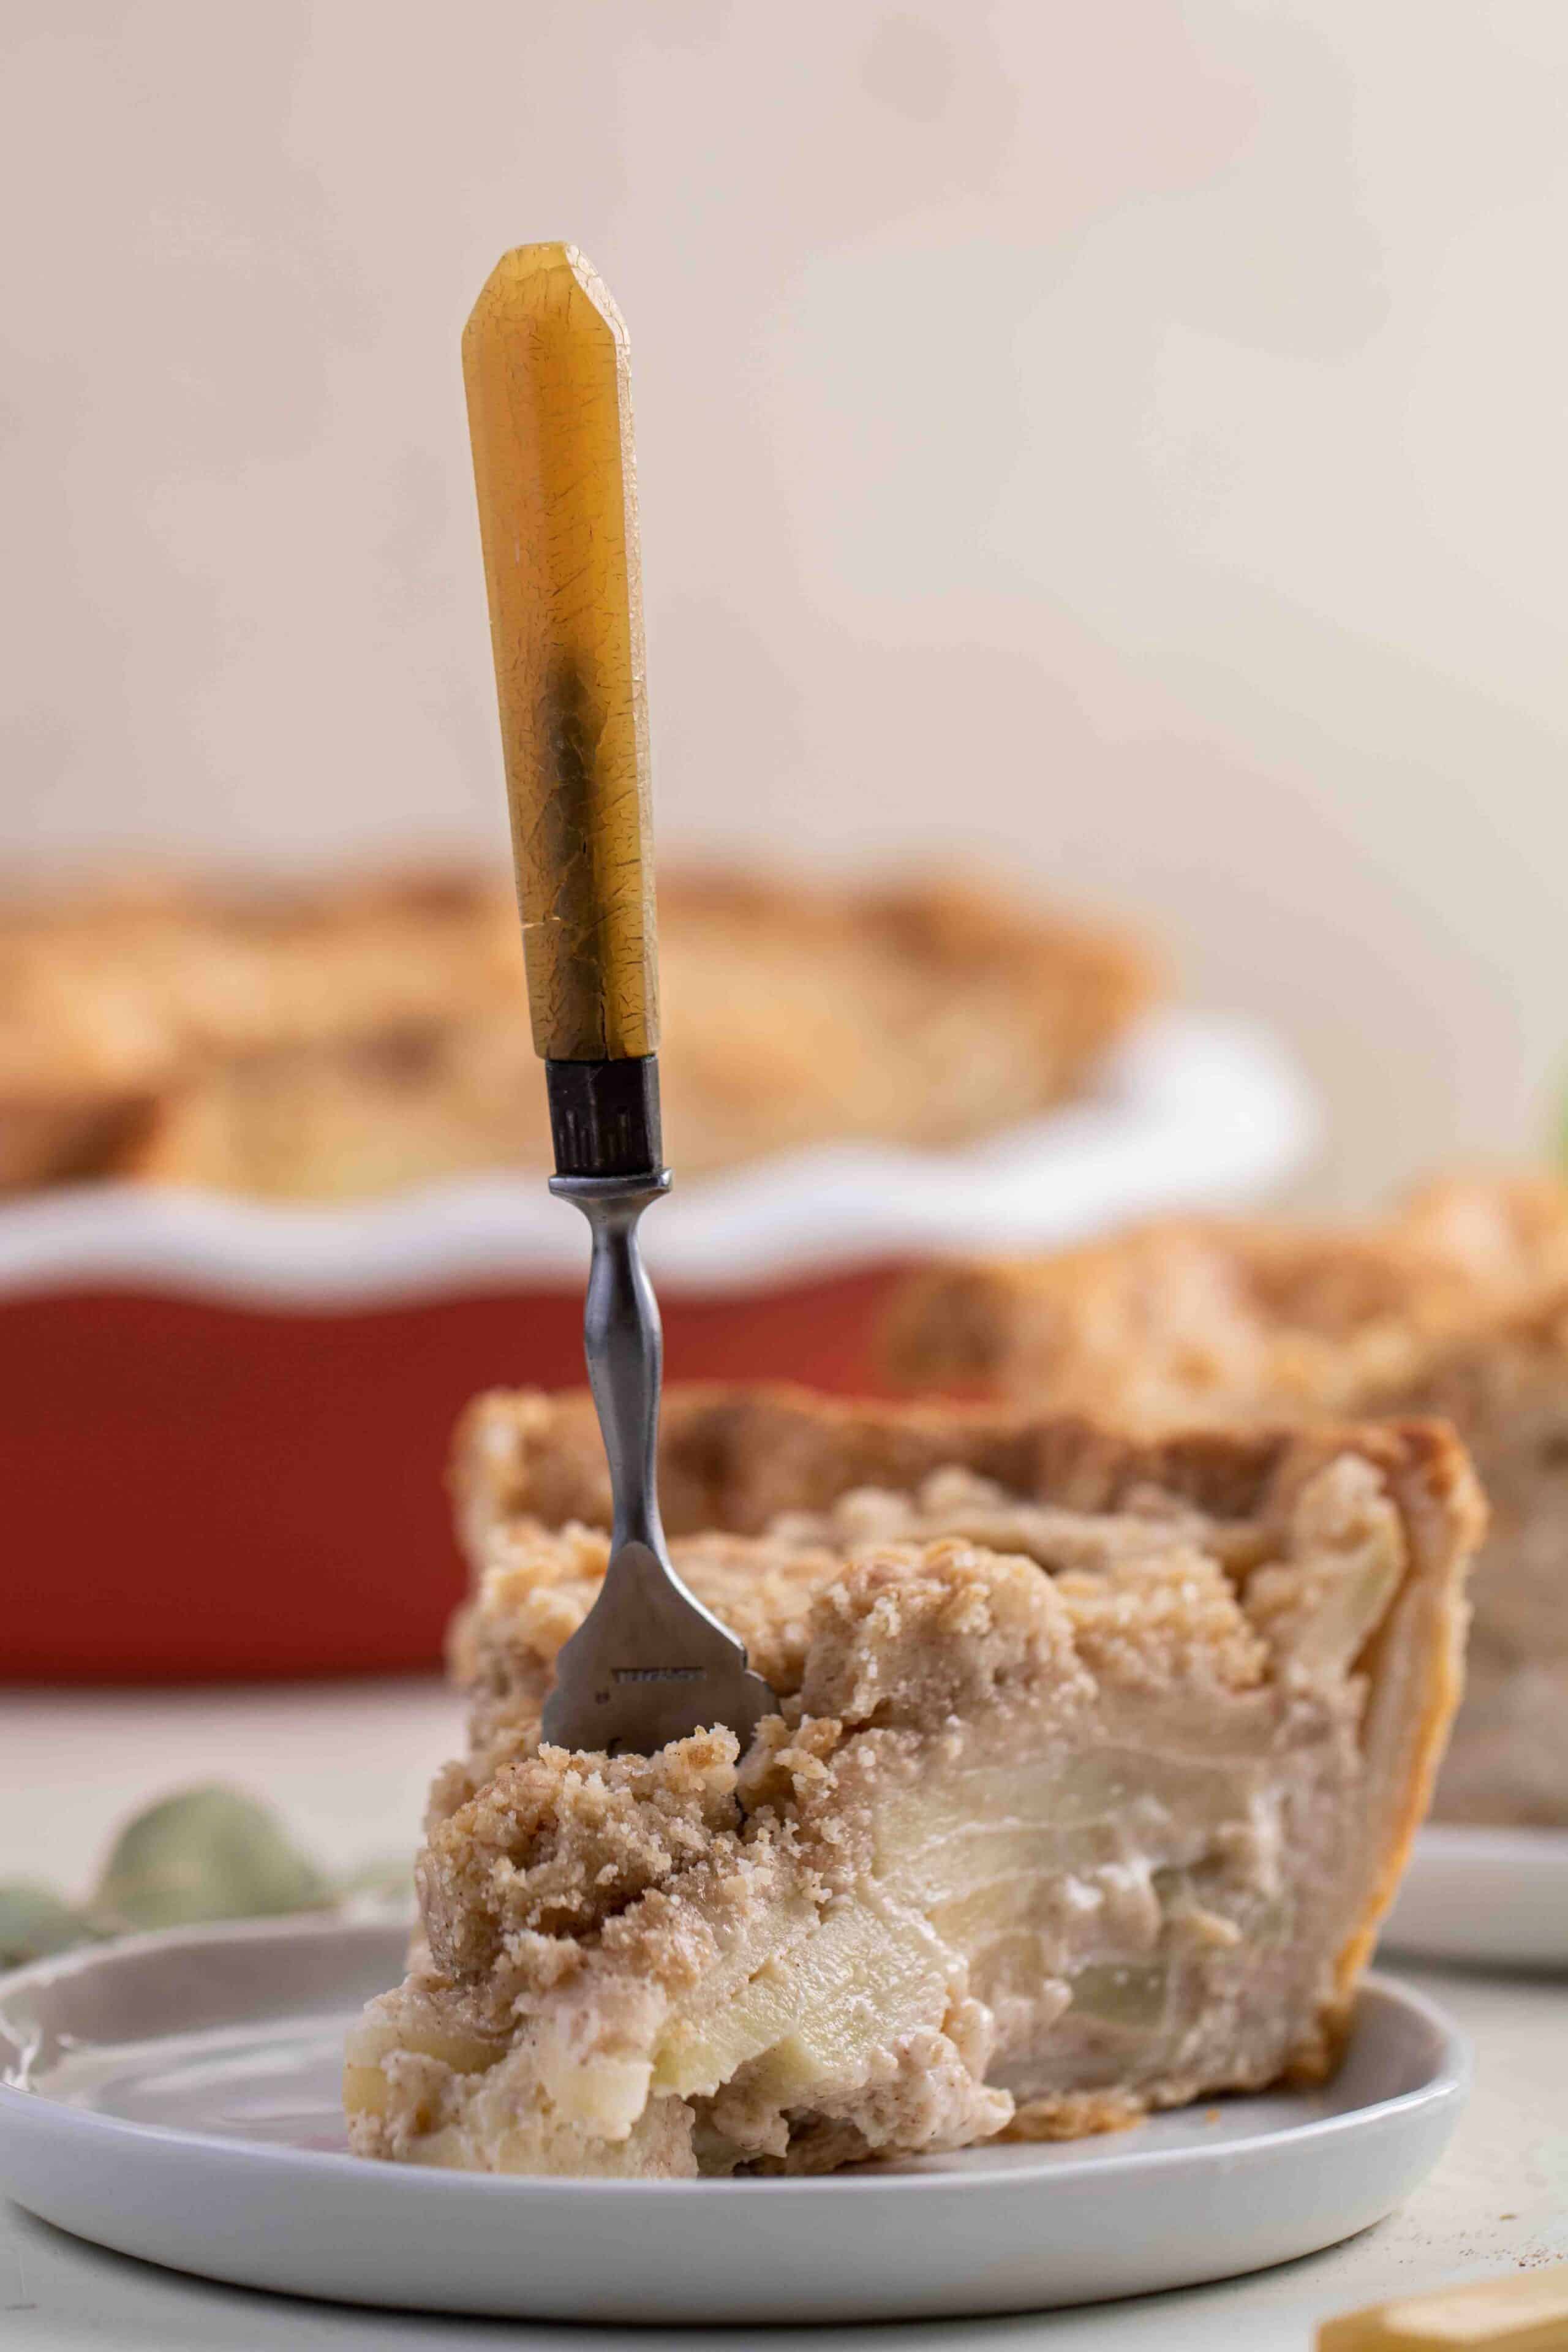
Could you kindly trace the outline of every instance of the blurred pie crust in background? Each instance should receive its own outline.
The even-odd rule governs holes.
[[[889,1371],[906,1385],[1010,1400],[1031,1410],[1084,1412],[1143,1432],[1194,1426],[1218,1417],[1256,1423],[1427,1413],[1450,1421],[1473,1456],[1490,1506],[1490,1533],[1477,1563],[1464,1699],[1437,1787],[1435,1814],[1446,1821],[1568,1827],[1568,1187],[1547,1176],[1475,1176],[1432,1182],[1382,1223],[1346,1232],[1196,1220],[1150,1226],[1109,1242],[1027,1259],[955,1261],[909,1276],[889,1308],[884,1353]]]
[[[0,1212],[0,1470],[15,1556],[49,1568],[12,1580],[7,1671],[23,1679],[79,1682],[374,1672],[433,1665],[460,1577],[440,1492],[447,1433],[467,1397],[494,1385],[575,1386],[583,1376],[579,1223],[546,1192],[545,1086],[531,1045],[517,912],[508,880],[430,867],[413,877],[241,888],[161,880],[15,905],[0,922],[0,1118],[10,1189]],[[789,1377],[842,1395],[877,1385],[867,1346],[899,1274],[931,1250],[1079,1234],[1159,1205],[1251,1200],[1296,1159],[1313,1129],[1312,1102],[1289,1058],[1253,1024],[1164,1009],[1153,963],[1135,939],[1049,915],[969,880],[862,886],[678,873],[661,889],[666,1149],[679,1182],[652,1235],[671,1378]]]
[[[482,1169],[550,1164],[543,1086],[531,1046],[517,910],[509,879],[434,870],[289,887],[155,883],[14,901],[0,912],[0,1189],[17,1192],[89,1177],[118,1177],[280,1200],[325,1202],[376,1196]],[[1006,1128],[1068,1097],[1158,992],[1153,961],[1131,938],[1035,908],[983,882],[911,881],[870,887],[687,871],[659,887],[666,1145],[673,1165],[696,1173],[827,1139],[863,1139],[941,1148]]]

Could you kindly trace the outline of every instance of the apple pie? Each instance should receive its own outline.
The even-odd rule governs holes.
[[[519,922],[510,881],[437,874],[417,879],[245,894],[163,887],[0,911],[0,1190],[98,1173],[286,1199],[352,1199],[489,1167],[549,1163],[544,1090],[529,1038]],[[951,884],[856,889],[687,874],[660,888],[666,1135],[683,1168],[713,1168],[837,1137],[951,1145],[1030,1115],[1080,1088],[1094,1061],[1152,997],[1146,959],[1123,939],[1011,903],[988,888]]]
[[[1427,1186],[1383,1224],[1342,1234],[1251,1224],[1170,1223],[1035,1261],[953,1264],[913,1276],[894,1303],[888,1337],[890,1368],[910,1386],[1002,1398],[1034,1410],[1085,1412],[1142,1432],[1228,1421],[1438,1413],[1453,1423],[1471,1454],[1490,1505],[1491,1533],[1478,1563],[1466,1695],[1437,1790],[1435,1811],[1448,1820],[1568,1826],[1568,1187],[1546,1176],[1451,1179]]]
[[[539,1712],[558,1651],[591,1606],[605,1568],[608,1485],[589,1401],[497,1394],[471,1409],[458,1450],[458,1520],[476,1580],[455,1649],[472,1701],[469,1752],[437,1780],[417,1874],[424,1927],[405,1984],[372,2003],[349,2041],[344,2094],[353,2147],[367,2156],[492,2171],[632,2176],[818,2170],[1012,2136],[1043,2137],[1108,2129],[1204,2095],[1323,2076],[1334,2064],[1356,1982],[1424,1806],[1458,1689],[1464,1572],[1482,1509],[1463,1450],[1439,1423],[1184,1435],[1146,1445],[1076,1423],[837,1404],[790,1391],[677,1391],[667,1403],[660,1475],[676,1562],[694,1591],[741,1633],[780,1700],[743,1753],[726,1729],[706,1730],[647,1758],[571,1753],[539,1743]]]

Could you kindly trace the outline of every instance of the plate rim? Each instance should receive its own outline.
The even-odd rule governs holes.
[[[1405,1963],[1422,1962],[1473,1971],[1558,1976],[1568,1970],[1568,1826],[1440,1822],[1426,1822],[1418,1832],[1397,1893],[1380,1930],[1380,1955]]]
[[[374,2173],[392,2195],[452,2194],[580,2200],[586,2191],[600,2201],[677,2196],[730,2199],[783,2192],[793,2197],[892,2192],[984,2190],[1029,2179],[1027,2164],[976,2164],[923,2173],[887,2166],[819,2176],[649,2180],[457,2172],[426,2166],[388,2164],[345,2150],[311,2148],[125,2118],[71,2105],[38,2087],[0,2079],[0,2114],[26,2132],[46,2117],[59,2133],[134,2148],[153,2143],[243,2165],[255,2162],[330,2179]],[[1228,2168],[1266,2149],[1300,2149],[1468,2099],[1476,2065],[1471,2041],[1438,2000],[1385,1969],[1365,1970],[1357,1986],[1356,2005],[1369,1992],[1388,2008],[1416,2016],[1433,2035],[1436,2051],[1428,2080],[1389,2097],[1205,2147],[1123,2148],[1074,2163],[1059,2157],[1039,2170],[1047,2180],[1093,2171],[1110,2184],[1180,2168]],[[93,1964],[117,1953],[197,1948],[211,1941],[236,1944],[387,1933],[388,1920],[308,1913],[183,1927],[112,1938],[35,1961],[0,1976],[0,2022],[9,1998],[31,1986],[89,1972]],[[952,2155],[984,2157],[984,2143]]]

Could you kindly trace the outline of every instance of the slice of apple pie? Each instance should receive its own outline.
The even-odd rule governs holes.
[[[689,1391],[668,1402],[661,1471],[677,1563],[698,1594],[741,1632],[782,1702],[744,1753],[719,1728],[644,1758],[574,1754],[538,1744],[539,1708],[557,1652],[592,1603],[605,1564],[606,1479],[587,1400],[495,1395],[469,1412],[458,1449],[458,1494],[477,1585],[456,1646],[472,1696],[471,1752],[437,1780],[418,1875],[425,1933],[404,1986],[372,2003],[350,2041],[345,2091],[353,2146],[367,2155],[491,2170],[634,2176],[812,2169],[1016,2135],[1095,2131],[1205,2094],[1322,2074],[1332,2065],[1359,1973],[1422,1809],[1457,1693],[1464,1570],[1482,1515],[1464,1452],[1440,1424],[1190,1436],[1143,1447],[1079,1424],[841,1406],[788,1391]]]
[[[961,1262],[912,1276],[895,1302],[886,1338],[890,1371],[910,1385],[1004,1399],[1016,1410],[1087,1412],[1142,1432],[1213,1423],[1441,1415],[1458,1431],[1491,1504],[1491,1533],[1478,1562],[1465,1697],[1435,1798],[1439,1819],[1568,1827],[1568,1186],[1547,1176],[1448,1178],[1426,1186],[1383,1223],[1336,1231],[1215,1221],[1164,1223],[1033,1260]]]

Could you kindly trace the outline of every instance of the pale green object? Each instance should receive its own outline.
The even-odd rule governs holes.
[[[91,1924],[48,1886],[37,1882],[23,1881],[0,1885],[0,1969],[10,1969],[67,1949],[92,1935]]]
[[[236,1790],[212,1786],[177,1793],[134,1818],[119,1835],[90,1905],[95,1922],[102,1927],[148,1929],[208,1921],[257,1916],[319,1906],[331,1901],[333,1890],[313,1863],[295,1845],[268,1809]]]
[[[216,1786],[179,1792],[134,1816],[121,1832],[89,1904],[74,1906],[51,1886],[28,1880],[0,1885],[0,1970],[47,1958],[88,1940],[131,1931],[278,1914],[347,1902],[405,1905],[412,1894],[410,1857],[380,1856],[331,1883],[289,1836],[268,1807],[237,1790]]]

